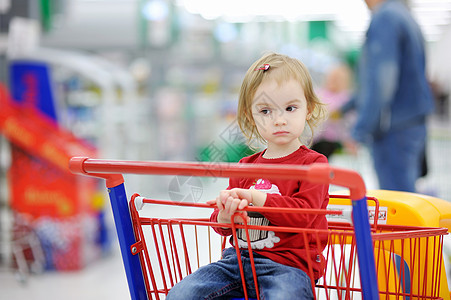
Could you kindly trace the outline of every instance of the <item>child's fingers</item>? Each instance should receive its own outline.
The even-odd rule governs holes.
[[[222,210],[223,214],[231,218],[233,214],[235,214],[236,211],[241,210],[248,206],[248,200],[244,199],[235,198],[230,195],[226,198],[220,198],[225,196],[226,193],[222,193],[217,197],[217,201],[216,203],[219,209]],[[242,212],[245,221],[248,222],[249,218],[247,212]],[[236,220],[237,223],[243,223],[243,219],[239,216]],[[213,202],[212,199],[211,202]]]
[[[224,208],[224,207],[219,199],[219,197],[216,197],[216,199],[207,200],[206,204],[211,205],[215,205],[215,203],[219,210],[225,209]]]
[[[242,212],[244,218],[245,218],[248,223],[250,221],[250,217],[249,217],[247,212],[245,211]]]
[[[242,221],[244,217],[244,219],[247,223],[251,220],[250,219],[246,211],[243,211],[242,214],[243,218],[240,218]],[[245,223],[243,222],[241,221],[241,223]]]
[[[236,198],[233,198],[231,206],[231,208],[234,214],[237,211],[240,204],[241,200]]]
[[[231,197],[227,197],[229,198],[225,199],[225,203],[223,203],[224,207],[224,211],[228,213],[227,214],[231,215],[231,209],[233,198]]]
[[[217,202],[217,198],[215,199],[208,200],[207,199],[206,204],[211,205],[215,205]]]
[[[214,203],[212,204],[216,204],[218,209],[221,210],[225,209],[224,208],[224,207],[222,203],[219,198],[220,197],[216,197],[216,199],[214,200],[210,200]]]
[[[240,200],[235,198],[229,197],[227,200],[226,206],[226,210],[228,214],[233,215],[236,211],[238,207],[239,203],[240,205]]]
[[[238,207],[239,210],[241,210],[248,206],[248,201],[245,199],[242,200],[241,199]]]
[[[241,223],[239,224],[249,223],[250,219],[248,215],[247,216],[247,212],[241,212],[241,216],[236,216],[235,219],[235,223]]]
[[[231,189],[233,190],[229,190],[230,197],[231,196],[234,198],[240,198],[238,195],[237,190],[235,189]]]
[[[241,189],[238,188],[230,190],[232,191],[232,195],[234,198],[238,198],[243,200],[247,200],[249,202],[247,203],[252,203],[252,197],[251,190],[247,189]]]
[[[231,203],[230,210],[230,214],[233,215],[237,210],[240,203],[240,200],[235,198],[232,198]]]
[[[228,198],[229,196],[230,198],[230,191],[228,190],[222,190],[219,195],[219,200],[220,198],[221,203],[225,204]]]

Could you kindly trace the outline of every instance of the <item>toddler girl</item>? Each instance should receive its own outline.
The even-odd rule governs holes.
[[[240,127],[249,142],[258,139],[266,144],[266,150],[241,159],[240,163],[255,164],[283,164],[306,165],[314,163],[327,163],[326,157],[306,147],[303,143],[303,133],[307,126],[313,134],[313,126],[325,116],[324,106],[315,95],[309,73],[305,66],[298,60],[281,54],[272,53],[263,56],[248,69],[240,90],[237,119]],[[310,279],[317,280],[323,273],[325,262],[322,252],[327,242],[327,236],[318,243],[316,239],[310,238],[306,246],[303,234],[251,230],[249,237],[252,248],[260,296],[261,299],[313,299],[312,283]],[[206,202],[218,206],[211,216],[211,221],[222,223],[230,223],[233,214],[249,205],[257,206],[299,208],[325,209],[328,203],[328,185],[316,184],[295,179],[289,180],[282,180],[267,178],[230,178],[228,189],[221,191],[216,199]],[[173,287],[169,293],[167,299],[228,299],[232,297],[242,297],[243,293],[237,255],[234,247],[224,249],[222,259],[198,269]],[[327,221],[324,215],[270,213],[250,213],[245,215],[249,224],[297,227],[315,229],[327,229]],[[256,294],[247,247],[246,236],[238,231],[239,243],[249,298],[255,298]],[[225,236],[233,234],[230,228],[218,227],[214,230]],[[308,276],[307,259],[313,262],[313,279]]]

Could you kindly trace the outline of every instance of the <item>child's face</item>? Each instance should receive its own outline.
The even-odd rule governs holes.
[[[258,132],[268,142],[268,148],[273,147],[279,148],[284,147],[296,149],[301,145],[299,138],[304,130],[307,116],[308,116],[307,103],[302,86],[296,80],[291,79],[279,85],[275,80],[268,80],[263,82],[256,91],[252,105],[252,113]]]

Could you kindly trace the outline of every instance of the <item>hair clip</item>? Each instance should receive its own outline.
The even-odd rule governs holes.
[[[264,64],[264,65],[260,67],[255,69],[256,72],[256,70],[260,70],[267,71],[270,67],[270,65],[268,64]]]

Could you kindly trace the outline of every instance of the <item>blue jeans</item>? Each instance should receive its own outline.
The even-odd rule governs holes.
[[[421,123],[408,128],[387,132],[384,136],[374,140],[372,150],[375,168],[379,183],[380,189],[415,192],[415,184],[420,175],[422,160],[422,154],[424,150],[426,138],[426,125]]]
[[[189,299],[229,299],[235,297],[242,297],[244,296],[236,251],[233,247],[224,250],[222,259],[218,261],[202,267],[193,273],[187,276],[173,287],[170,291],[166,299],[172,300]],[[258,286],[261,299],[313,299],[313,293],[310,279],[306,273],[299,269],[277,263],[265,257],[254,253],[254,262],[258,280]],[[241,255],[247,289],[249,298],[256,298],[256,293],[252,273],[248,250],[241,250]]]

